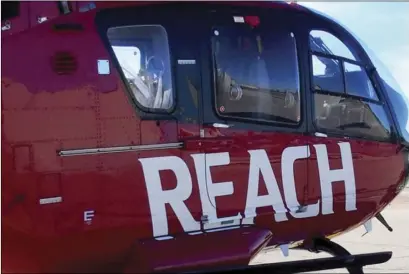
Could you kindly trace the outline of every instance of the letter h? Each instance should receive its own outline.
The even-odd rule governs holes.
[[[317,158],[320,180],[322,200],[322,214],[325,215],[334,213],[333,208],[333,194],[332,183],[342,181],[344,181],[345,187],[345,211],[352,211],[356,210],[356,188],[352,154],[350,145],[348,142],[338,143],[340,148],[342,163],[342,168],[338,169],[330,170],[329,164],[329,160],[326,145],[322,144],[314,145],[317,154]]]

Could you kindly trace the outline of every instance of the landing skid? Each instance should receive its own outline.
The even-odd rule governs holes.
[[[297,248],[316,253],[323,252],[329,253],[335,257],[305,260],[256,265],[239,267],[215,269],[195,272],[193,273],[225,273],[233,271],[238,272],[253,273],[287,273],[285,274],[326,270],[342,268],[347,268],[348,272],[352,274],[363,274],[363,267],[367,265],[381,264],[387,262],[392,256],[392,251],[352,255],[344,248],[336,243],[326,239],[319,238],[315,240],[310,244],[301,246]]]

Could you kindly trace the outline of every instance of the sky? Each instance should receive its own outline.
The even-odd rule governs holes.
[[[345,26],[357,36],[370,48],[389,70],[407,96],[409,96],[409,2],[309,2],[299,1],[298,4],[313,8],[330,16]]]

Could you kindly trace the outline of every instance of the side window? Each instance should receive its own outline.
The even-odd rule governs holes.
[[[312,65],[312,88],[314,92],[315,125],[321,130],[328,130],[334,132],[338,132],[344,135],[352,135],[384,140],[390,139],[391,125],[385,111],[379,99],[363,63],[356,59],[348,47],[333,35],[323,31],[311,31],[310,38],[310,45]]]
[[[133,75],[137,75],[140,71],[141,65],[141,52],[139,48],[135,46],[112,46],[112,48],[118,61],[121,65],[121,67],[126,78],[127,79],[132,79]],[[133,84],[132,80],[130,84]]]
[[[343,93],[344,91],[343,79],[342,75],[342,71],[338,61],[333,59],[321,56],[312,55],[313,67],[313,86],[315,90],[326,90],[324,91]]]
[[[226,26],[218,26],[213,29],[212,46],[215,70],[215,78],[216,108],[219,116],[244,120],[261,121],[296,124],[300,123],[300,96],[298,64],[295,38],[293,33],[288,31],[261,25],[254,28],[245,24],[241,24]]]
[[[377,96],[374,88],[371,81],[368,76],[365,70],[362,66],[354,64],[348,62],[344,62],[346,92],[351,95],[353,95],[374,100],[378,100],[378,96]]]
[[[173,105],[173,94],[169,47],[166,30],[163,27],[154,25],[155,26],[132,26],[116,27],[108,29],[107,35],[113,50],[123,72],[133,96],[140,105],[145,108],[160,110],[169,110]]]
[[[352,134],[356,136],[368,136],[383,140],[388,140],[390,136],[390,132],[391,126],[382,105],[340,96],[316,93],[314,97],[315,109],[315,120],[316,124],[319,128],[334,131],[344,132],[348,135]]]
[[[330,53],[330,54],[350,59],[356,61],[356,59],[351,51],[343,42],[333,35],[325,31],[317,30],[312,30],[310,33],[310,48],[314,51],[326,54]]]

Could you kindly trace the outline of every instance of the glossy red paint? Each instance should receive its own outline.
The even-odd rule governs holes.
[[[248,263],[249,258],[253,258],[260,250],[266,246],[272,235],[270,230],[251,227],[247,227],[240,230],[232,230],[224,231],[202,235],[196,235],[187,237],[183,236],[169,241],[148,240],[140,243],[135,244],[129,265],[125,269],[124,273],[150,272],[153,268],[157,271],[185,271],[205,268],[211,265],[214,267],[224,267],[234,265],[244,265]],[[165,250],[170,252],[163,252],[158,253],[158,250]],[[177,252],[171,252],[173,250],[177,250]],[[234,254],[234,256],[228,255],[229,254]]]
[[[169,233],[177,236],[174,240],[162,241],[152,240],[152,225],[147,193],[139,158],[176,155],[186,161],[193,180],[193,191],[186,203],[194,218],[199,221],[202,215],[196,171],[190,154],[203,153],[230,152],[229,166],[212,168],[213,182],[234,181],[234,194],[217,198],[216,202],[219,216],[231,216],[244,211],[248,186],[249,158],[248,149],[266,149],[282,194],[283,188],[280,157],[285,147],[308,145],[312,149],[310,158],[297,161],[294,167],[297,197],[302,204],[315,203],[321,196],[314,144],[327,144],[331,168],[341,168],[338,144],[341,140],[282,133],[273,133],[205,128],[205,136],[214,138],[209,141],[200,140],[198,123],[178,123],[174,121],[145,121],[137,115],[117,71],[113,69],[110,75],[98,76],[95,66],[96,59],[111,59],[96,30],[94,18],[97,9],[129,4],[112,2],[98,2],[96,10],[56,17],[48,22],[36,25],[30,20],[30,28],[14,34],[2,40],[2,50],[6,53],[2,57],[2,132],[2,264],[3,272],[118,271],[128,272],[203,267],[227,264],[247,264],[264,246],[297,241],[320,235],[330,235],[348,230],[360,224],[380,211],[396,196],[396,188],[403,179],[404,168],[403,157],[398,151],[398,145],[366,141],[349,140],[353,154],[357,193],[357,211],[346,212],[343,183],[333,187],[335,214],[303,219],[290,218],[287,222],[275,223],[271,207],[259,209],[255,227],[197,235],[185,235],[174,213],[168,207]],[[187,140],[187,149],[177,149],[61,157],[56,152],[60,150],[168,143],[177,142]],[[68,51],[80,62],[74,74],[59,76],[51,70],[50,61],[58,51]],[[80,22],[84,29],[77,32],[57,32],[51,28],[54,23]],[[177,183],[172,173],[164,173],[163,189],[174,189]],[[39,199],[62,196],[62,203],[40,205]],[[96,213],[91,224],[84,222],[83,212],[91,209]],[[267,193],[262,183],[259,195]]]

